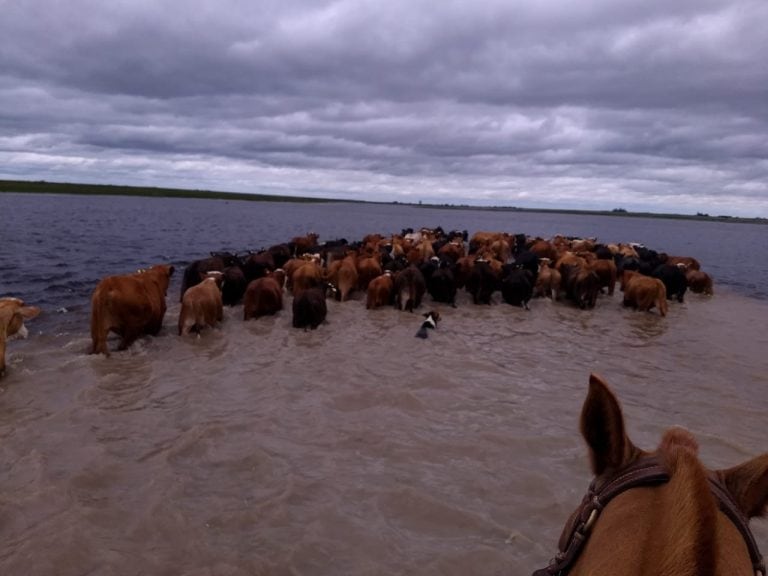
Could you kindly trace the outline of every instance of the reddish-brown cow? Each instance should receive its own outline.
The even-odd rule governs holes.
[[[27,334],[27,330],[24,324],[24,319],[31,319],[37,316],[40,312],[40,308],[29,306],[25,306],[23,301],[17,298],[9,297],[0,298],[0,377],[2,377],[6,368],[5,356],[7,341],[15,337],[20,338],[26,338]]]
[[[661,280],[647,276],[635,271],[625,270],[622,275],[621,288],[624,294],[623,302],[624,306],[631,306],[635,309],[643,311],[650,311],[654,306],[658,309],[661,316],[666,316],[668,309],[666,297],[666,288]]]
[[[109,356],[107,337],[110,331],[118,334],[121,338],[118,350],[124,350],[143,334],[157,335],[161,328],[166,309],[166,295],[171,275],[175,272],[172,265],[156,265],[149,269],[140,271],[133,274],[109,276],[100,281],[93,293],[91,301],[91,319],[92,353],[102,353]]]
[[[253,281],[249,284],[244,297],[244,320],[251,318],[258,318],[265,315],[272,315],[283,309],[282,288],[278,280],[273,276],[268,276]]]

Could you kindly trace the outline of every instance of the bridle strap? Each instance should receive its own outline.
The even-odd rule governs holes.
[[[561,540],[558,554],[552,559],[547,567],[533,572],[533,576],[563,576],[569,572],[581,552],[600,513],[611,500],[632,487],[653,486],[665,483],[670,479],[669,473],[656,456],[643,456],[616,475],[607,479],[595,478],[591,483],[588,490],[579,507],[572,517],[564,532],[567,537]],[[741,513],[729,492],[720,479],[715,473],[709,473],[708,479],[711,492],[717,501],[720,509],[734,524],[742,536],[747,546],[755,576],[766,576],[766,565],[748,524],[748,519]]]
[[[709,473],[708,478],[710,489],[718,502],[720,510],[728,517],[738,530],[742,536],[747,546],[753,566],[753,571],[756,576],[766,576],[766,570],[765,562],[759,551],[756,541],[748,524],[748,520],[742,513],[737,506],[730,493],[718,475],[714,473]]]
[[[654,486],[667,482],[670,477],[666,469],[655,456],[643,456],[616,475],[607,479],[595,478],[591,483],[588,491],[579,507],[572,517],[570,525],[566,531],[567,536],[560,544],[560,550],[547,567],[534,572],[532,576],[559,576],[567,573],[580,554],[587,540],[592,527],[605,506],[614,498],[629,489],[644,486]]]

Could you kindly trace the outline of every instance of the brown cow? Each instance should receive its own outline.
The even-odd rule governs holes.
[[[361,290],[367,290],[369,283],[374,279],[382,274],[381,255],[377,252],[374,256],[359,258],[357,261],[358,283],[358,288]]]
[[[426,282],[422,273],[416,266],[411,265],[405,269],[400,271],[395,275],[394,282],[394,304],[397,309],[412,312],[421,305],[421,301],[426,290]]]
[[[323,269],[317,262],[313,260],[295,270],[290,278],[291,284],[291,291],[294,297],[297,297],[303,290],[319,286],[323,280]]]
[[[221,273],[209,273],[207,278],[200,283],[188,289],[184,294],[178,322],[178,334],[182,336],[194,331],[198,333],[206,326],[212,327],[223,319],[223,304],[220,284],[222,277]]]
[[[299,237],[294,237],[288,245],[293,249],[294,256],[300,256],[315,249],[316,249],[319,236],[315,233],[308,233],[307,235]]]
[[[8,339],[19,338],[26,338],[27,334],[27,330],[24,324],[24,319],[31,319],[37,316],[40,312],[40,308],[29,306],[25,306],[23,301],[17,298],[9,297],[0,298],[0,378],[4,374],[6,367],[5,359],[6,343]]]
[[[686,271],[689,270],[700,270],[701,267],[699,262],[696,258],[687,256],[667,256],[665,263],[673,265],[684,265]]]
[[[367,309],[374,309],[383,306],[392,304],[393,279],[391,271],[387,271],[373,280],[368,284],[366,306]]]
[[[449,259],[452,263],[456,263],[461,258],[465,256],[466,254],[463,242],[459,239],[448,242],[439,248],[437,255],[442,259]]]
[[[666,289],[662,281],[656,278],[646,276],[638,272],[629,270],[625,270],[622,276],[621,285],[621,289],[624,293],[624,297],[623,302],[624,306],[631,306],[635,309],[643,311],[648,311],[655,306],[658,309],[661,316],[665,316],[668,309],[666,298]]]
[[[249,284],[244,297],[244,320],[251,318],[258,318],[265,315],[273,315],[283,309],[282,287],[278,279],[272,276],[267,276],[253,281]]]
[[[348,300],[350,293],[354,291],[358,285],[358,275],[356,263],[356,255],[350,254],[342,260],[336,276],[333,283],[338,291],[338,299],[343,302]]]
[[[706,273],[700,270],[686,270],[686,281],[689,289],[693,292],[708,295],[713,295],[713,282],[711,277]]]
[[[609,296],[613,296],[617,277],[617,268],[613,260],[599,259],[595,259],[589,264],[590,269],[596,273],[600,281],[600,289],[607,287]]]
[[[537,239],[531,246],[529,250],[541,258],[539,259],[547,258],[553,262],[557,261],[558,253],[554,245],[548,241],[541,239]]]
[[[157,265],[147,270],[139,271],[133,274],[109,276],[100,281],[93,293],[91,301],[91,319],[92,353],[102,353],[109,355],[107,337],[110,331],[117,333],[121,338],[118,350],[124,350],[143,334],[155,335],[159,333],[166,310],[166,295],[171,275],[175,272],[172,265]]]
[[[561,275],[558,270],[550,266],[550,259],[541,257],[539,271],[534,289],[534,297],[546,297],[550,298],[554,301],[559,299],[561,282]]]

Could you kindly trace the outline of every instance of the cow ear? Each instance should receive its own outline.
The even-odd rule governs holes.
[[[748,518],[763,516],[768,508],[768,452],[732,468],[718,471],[718,475],[722,478],[739,509]]]
[[[623,415],[618,400],[605,381],[599,376],[593,373],[589,380],[589,391],[583,406],[581,416],[581,432],[589,448],[592,470],[596,477],[608,470],[616,470],[630,463],[636,454],[637,450],[626,435]]]

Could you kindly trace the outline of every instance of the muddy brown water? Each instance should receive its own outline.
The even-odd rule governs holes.
[[[604,375],[621,398],[631,438],[643,448],[653,448],[667,426],[684,425],[699,438],[702,459],[712,467],[728,467],[766,450],[765,420],[768,371],[767,304],[727,292],[711,298],[689,295],[685,304],[672,303],[667,317],[623,309],[618,294],[602,297],[593,311],[581,311],[565,303],[535,300],[529,312],[502,304],[475,306],[461,293],[457,309],[439,306],[443,319],[425,341],[414,337],[421,317],[388,309],[366,311],[361,295],[346,303],[329,302],[328,323],[313,331],[293,330],[289,312],[244,323],[241,306],[227,310],[221,326],[198,337],[180,338],[173,331],[180,307],[171,299],[163,332],[109,358],[87,355],[88,333],[39,334],[9,346],[9,369],[0,396],[0,573],[11,575],[467,575],[528,574],[552,557],[562,525],[587,488],[589,473],[584,443],[578,434],[578,418],[591,370]],[[752,521],[759,545],[768,549],[768,522]]]
[[[622,400],[630,435],[640,447],[653,448],[667,426],[684,425],[698,437],[702,460],[711,467],[727,467],[766,451],[765,416],[768,406],[767,255],[764,226],[610,217],[437,209],[387,205],[318,205],[0,194],[4,236],[0,248],[0,295],[16,295],[44,309],[29,325],[30,339],[9,343],[7,376],[0,382],[0,576],[144,576],[527,575],[550,560],[567,516],[580,501],[590,479],[585,446],[578,433],[578,419],[591,371],[604,375]],[[426,225],[458,229],[597,236],[603,241],[637,241],[678,254],[696,256],[716,280],[714,298],[687,295],[685,304],[671,303],[667,318],[623,309],[619,295],[602,297],[593,311],[580,311],[567,304],[536,299],[528,312],[502,304],[475,307],[462,292],[456,309],[438,306],[444,318],[425,341],[414,337],[422,318],[390,309],[366,311],[360,294],[348,303],[329,302],[328,323],[309,333],[291,328],[290,312],[244,324],[241,307],[227,310],[222,325],[197,339],[177,337],[179,276],[173,277],[164,331],[108,358],[88,355],[89,296],[100,277],[168,261],[180,268],[211,250],[259,248],[314,229],[325,240]],[[752,521],[759,545],[768,551],[768,521]]]

